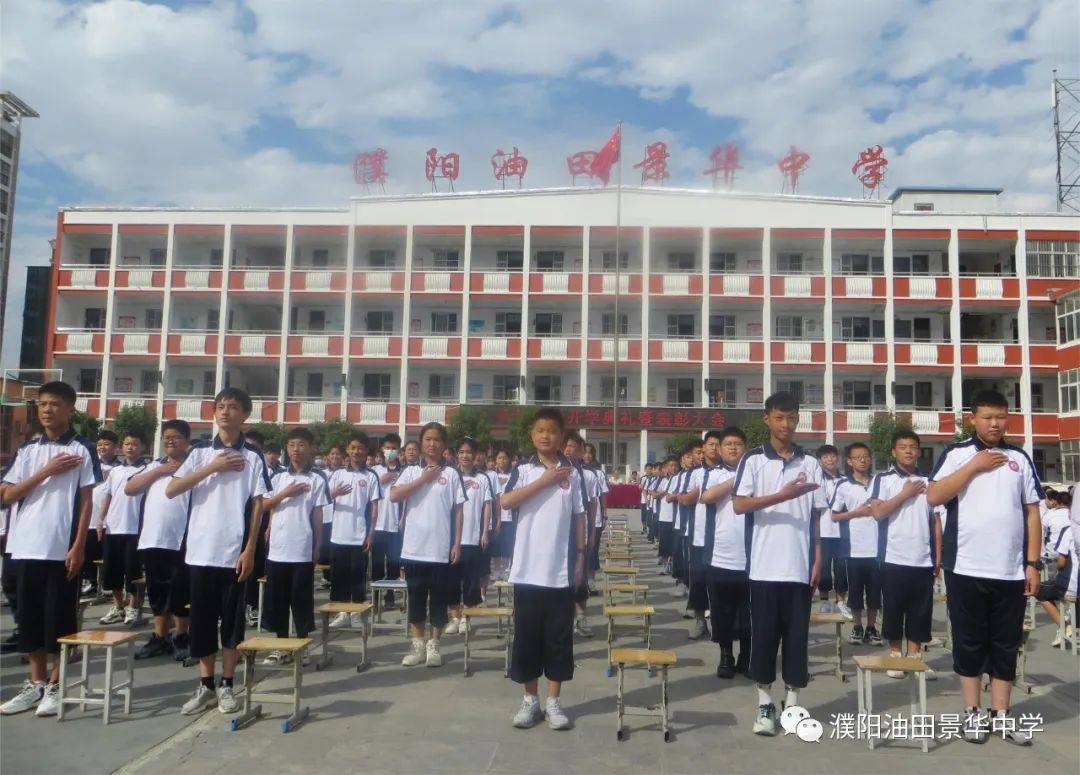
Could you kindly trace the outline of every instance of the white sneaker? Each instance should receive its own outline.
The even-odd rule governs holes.
[[[759,706],[757,716],[752,728],[753,734],[764,736],[775,736],[776,732],[776,709],[774,704],[771,703]]]
[[[901,670],[887,670],[886,675],[891,678],[896,679],[900,679],[905,678],[906,672]],[[889,653],[889,658],[898,659],[903,655],[899,652],[893,651]]]
[[[560,699],[553,697],[548,697],[546,701],[545,710],[549,726],[553,730],[565,730],[571,728],[571,722],[569,718],[562,709]]]
[[[339,612],[328,625],[332,629],[338,629],[349,625],[350,621],[350,615],[346,612]]]
[[[182,715],[194,715],[214,706],[217,702],[217,698],[214,691],[200,683],[198,688],[194,694],[188,701],[183,704],[180,711]]]
[[[231,714],[237,712],[240,707],[239,703],[235,697],[233,687],[222,685],[217,688],[218,709],[223,714]]]
[[[284,664],[289,661],[289,656],[288,652],[277,650],[273,650],[262,660],[262,664],[267,665],[275,665]]]
[[[19,693],[0,706],[0,715],[11,715],[27,711],[37,705],[44,695],[45,689],[45,682],[35,683],[27,679],[23,684]]]
[[[836,612],[841,614],[850,621],[853,621],[854,617],[852,611],[845,602],[837,602],[835,605]]]
[[[460,620],[456,618],[451,618],[442,630],[442,634],[452,635],[453,634],[457,634],[459,631]]]
[[[56,716],[60,707],[59,684],[55,683],[48,683],[45,688],[44,694],[37,706],[35,713],[36,716],[41,717]]]
[[[940,647],[944,645],[943,639],[939,637],[933,637],[923,645],[928,648],[936,647]]]
[[[924,676],[925,680],[930,681],[935,681],[938,679],[938,675],[934,669],[928,667],[926,671],[924,671]]]
[[[1061,634],[1060,628],[1052,641],[1051,646],[1056,648],[1060,647],[1063,641],[1062,632]],[[1073,634],[1073,629],[1072,625],[1066,625],[1066,630],[1064,636],[1064,640],[1071,642]]]
[[[836,612],[834,605],[830,601],[826,600],[821,602],[819,610],[821,614],[827,614]]]
[[[708,633],[704,620],[699,618],[695,618],[689,628],[688,633],[688,637],[693,640],[699,639],[707,635]]]
[[[539,722],[542,716],[541,710],[538,698],[532,695],[524,695],[521,706],[516,714],[513,718],[513,727],[524,729],[530,728]]]
[[[245,606],[245,625],[251,627],[259,627],[259,620],[258,609],[253,606]]]
[[[84,580],[81,586],[80,591],[82,595],[87,595],[93,588],[92,583],[88,580]]]
[[[462,618],[463,619],[458,620],[458,633],[463,635],[469,632],[470,625],[466,619]]]
[[[126,607],[124,610],[124,624],[128,626],[134,626],[138,624],[138,609],[134,607]]]
[[[425,643],[421,638],[412,640],[410,652],[402,659],[402,666],[416,666],[424,663],[425,659]]]
[[[442,666],[443,662],[439,649],[439,641],[431,638],[426,645],[426,665],[429,667],[438,667]]]
[[[99,619],[99,624],[111,624],[124,621],[125,617],[125,613],[124,609],[114,605],[106,614]]]
[[[582,638],[590,638],[594,637],[594,631],[588,626],[586,617],[582,614],[577,614],[574,621],[574,625],[573,634]]]
[[[356,629],[362,629],[364,626],[364,619],[362,614],[358,613],[351,613],[349,623],[350,621],[350,627]]]

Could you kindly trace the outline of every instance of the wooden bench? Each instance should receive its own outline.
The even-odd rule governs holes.
[[[612,646],[614,639],[615,620],[620,619],[642,619],[642,632],[646,650],[650,648],[651,640],[651,617],[656,614],[653,605],[640,604],[642,605],[604,605],[604,615],[607,619],[607,648],[608,664],[607,673],[609,678],[613,674],[611,663]]]
[[[65,705],[78,704],[83,711],[87,705],[100,705],[103,710],[102,718],[104,726],[110,722],[112,698],[115,693],[124,697],[124,713],[130,716],[132,694],[134,686],[134,646],[137,634],[131,631],[87,630],[57,638],[60,649],[59,704],[57,718],[61,721],[65,718]],[[103,689],[99,692],[89,686],[89,657],[91,648],[104,648],[106,657]],[[121,646],[126,646],[126,680],[114,684],[114,651]],[[81,678],[68,684],[67,678],[70,649],[81,648]],[[78,698],[67,696],[68,691],[76,688],[80,690]]]
[[[462,615],[466,624],[464,635],[464,676],[469,676],[469,666],[472,653],[470,638],[473,630],[472,619],[495,619],[498,625],[497,638],[502,638],[502,621],[506,619],[507,633],[503,643],[504,676],[509,677],[510,656],[513,638],[513,609],[509,607],[490,607],[478,606],[462,608]]]
[[[665,742],[670,741],[668,701],[668,668],[677,662],[676,652],[669,650],[654,650],[647,648],[618,648],[610,651],[609,661],[616,666],[618,680],[617,687],[617,740],[622,741],[626,738],[624,726],[624,717],[628,715],[654,717],[659,718]],[[627,665],[644,665],[650,674],[659,666],[661,675],[661,695],[659,705],[636,707],[625,706],[624,695],[624,670]]]
[[[615,595],[631,595],[633,604],[638,604],[638,596],[640,592],[642,598],[641,602],[647,604],[647,599],[649,586],[645,584],[623,582],[619,583],[606,584],[603,588],[604,594],[605,605],[615,605]]]
[[[507,581],[499,580],[492,583],[496,591],[496,607],[504,607],[503,596],[505,593],[508,597],[508,605],[512,605],[513,601],[513,584]]]
[[[609,564],[614,565],[621,564],[627,567],[633,567],[635,558],[633,552],[625,551],[608,551],[606,558]]]
[[[341,633],[359,633],[361,637],[361,660],[356,666],[356,672],[361,672],[368,667],[368,642],[371,632],[371,612],[373,605],[367,602],[360,603],[344,602],[330,602],[316,607],[316,613],[322,616],[322,645],[320,659],[314,664],[317,671],[333,662],[328,648],[331,638]],[[341,613],[361,615],[364,624],[359,628],[355,628],[350,625],[330,630],[330,617]]]
[[[408,608],[408,588],[404,579],[383,579],[369,583],[374,609],[374,618],[371,625],[372,629],[381,628],[395,628],[399,625],[384,624],[382,620],[384,595],[388,593],[401,593],[406,613]],[[408,634],[408,618],[407,613],[402,616],[402,626],[407,637]]]
[[[849,678],[843,671],[843,648],[842,627],[849,622],[841,613],[827,613],[811,612],[810,619],[810,624],[832,624],[835,628],[835,660],[833,673],[841,682],[846,682]]]
[[[951,633],[951,624],[947,607],[947,596],[944,594],[935,594],[933,600],[935,605],[940,603],[946,606],[944,618],[945,627],[940,636],[943,649],[950,649]]]
[[[854,659],[856,669],[859,723],[873,714],[872,677],[874,672],[901,671],[909,674],[910,682],[910,713],[912,718],[916,715],[927,715],[926,692],[926,673],[928,666],[921,658],[872,656],[856,655]],[[923,753],[928,752],[928,738],[924,736],[920,739]],[[868,748],[873,751],[875,739],[873,735],[867,735]]]
[[[601,569],[605,576],[605,580],[609,583],[613,582],[617,578],[627,582],[635,583],[638,569],[630,566],[624,566],[605,564]]]
[[[302,673],[303,654],[312,642],[310,638],[281,638],[261,636],[244,640],[237,648],[244,660],[244,695],[241,715],[231,720],[230,729],[235,731],[263,715],[262,704],[252,705],[257,702],[292,704],[292,712],[281,724],[282,734],[291,731],[307,717],[309,710],[308,706],[301,707]],[[257,653],[281,651],[290,655],[289,663],[282,665],[260,665],[264,671],[291,672],[293,677],[292,692],[254,693]]]

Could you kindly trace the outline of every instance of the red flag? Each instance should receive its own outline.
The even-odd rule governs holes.
[[[620,159],[621,143],[621,126],[617,126],[614,132],[606,143],[596,154],[593,160],[589,171],[591,175],[600,179],[606,186],[609,181],[611,168]]]

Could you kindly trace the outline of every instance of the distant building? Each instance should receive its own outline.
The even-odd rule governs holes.
[[[21,133],[21,119],[26,118],[35,118],[40,115],[11,92],[0,92],[0,161],[0,330],[4,330],[4,321],[7,293],[7,285],[13,224]]]
[[[44,369],[47,338],[47,330],[51,292],[51,266],[31,266],[27,268],[23,322],[19,365],[19,369]]]

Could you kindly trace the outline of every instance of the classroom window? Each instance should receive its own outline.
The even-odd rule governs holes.
[[[536,269],[539,271],[561,271],[564,269],[565,257],[564,251],[558,250],[544,250],[536,252]]]
[[[106,324],[105,322],[106,318],[104,308],[86,308],[84,311],[84,328],[97,330],[105,328]]]
[[[329,265],[329,250],[324,248],[317,248],[312,250],[312,266],[319,267],[325,267]]]
[[[534,400],[543,403],[558,403],[561,399],[561,376],[538,376],[534,378]]]
[[[779,339],[802,339],[803,335],[803,320],[802,316],[790,315],[778,315],[776,318],[775,336]]]
[[[711,253],[710,258],[710,271],[713,273],[728,273],[736,271],[737,257],[735,252],[720,251]]]
[[[669,271],[693,271],[695,268],[695,254],[691,252],[670,252],[667,257],[667,267]]]
[[[710,314],[710,336],[718,339],[734,338],[737,334],[736,316],[728,314]]]
[[[707,381],[707,389],[709,396],[710,406],[715,407],[729,407],[734,406],[737,402],[737,380],[728,378],[714,378]]]
[[[376,310],[366,312],[365,319],[367,333],[392,333],[394,324],[392,311],[385,311]]]
[[[460,263],[460,252],[455,249],[436,248],[432,250],[432,259],[433,267],[437,269],[452,270],[458,270]]]
[[[368,253],[368,262],[371,267],[376,268],[389,268],[394,266],[395,262],[395,251],[390,249],[371,249]]]
[[[151,248],[149,252],[149,262],[151,266],[164,266],[166,262],[166,250],[163,248]]]
[[[145,311],[144,320],[145,328],[151,330],[161,329],[163,320],[162,315],[162,309],[151,308],[146,310]]]
[[[431,333],[438,333],[453,334],[458,332],[458,314],[455,312],[433,312],[431,315]]]
[[[370,400],[374,400],[389,401],[391,393],[391,375],[387,373],[369,373],[363,375],[362,386],[362,398]]]
[[[504,334],[521,334],[521,312],[495,312],[495,333]]]
[[[79,370],[78,381],[78,393],[100,393],[102,373],[100,369],[90,369],[84,368]]]
[[[843,405],[847,407],[870,407],[872,403],[873,392],[870,381],[845,381],[842,385],[842,395]]]
[[[691,406],[695,404],[694,392],[695,380],[692,378],[669,378],[667,381],[667,404],[670,406]]]
[[[601,400],[606,402],[614,400],[614,376],[605,376],[601,378]],[[618,401],[625,402],[628,396],[628,378],[624,376],[620,376],[618,381],[619,387]]]
[[[616,271],[615,250],[602,251],[601,258],[601,268],[605,271]],[[619,256],[618,269],[623,270],[627,270],[629,266],[629,253],[626,251],[620,251]]]
[[[601,317],[602,331],[602,335],[613,335],[615,332],[615,316],[613,312],[611,313],[602,313]],[[618,333],[621,335],[628,335],[629,330],[628,325],[628,315],[624,313],[619,313],[619,328]]]
[[[1059,411],[1064,414],[1080,410],[1080,369],[1071,369],[1059,373]]]
[[[777,254],[777,266],[776,271],[779,273],[802,273],[804,264],[803,259],[803,255],[800,253],[782,252]]]
[[[1030,240],[1026,242],[1027,254],[1028,274],[1032,277],[1055,278],[1075,278],[1080,275],[1080,241],[1052,241]]]
[[[520,382],[520,375],[497,375],[493,376],[492,390],[493,400],[497,402],[514,403],[518,402],[518,393]]]
[[[686,338],[695,336],[695,316],[692,314],[669,314],[667,317],[667,336],[674,337]]]
[[[457,383],[458,381],[456,376],[449,374],[431,374],[429,377],[429,398],[443,400],[453,399],[456,395]]]
[[[778,379],[776,382],[777,392],[784,392],[793,396],[799,403],[804,403],[806,396],[805,386],[803,380],[798,380]]]
[[[89,264],[95,266],[107,266],[110,262],[110,249],[98,247],[99,248],[90,248],[89,253]]]
[[[496,253],[496,269],[512,271],[519,271],[523,269],[523,251],[517,250],[498,250]]]
[[[561,313],[536,313],[534,320],[534,333],[538,336],[542,336],[561,335],[563,331]]]

